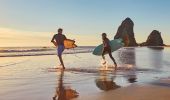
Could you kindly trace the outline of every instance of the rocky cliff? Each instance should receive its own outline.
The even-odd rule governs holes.
[[[141,43],[140,45],[143,46],[164,46],[163,40],[161,36],[161,33],[159,31],[155,30],[153,30],[148,37],[146,41],[146,42]]]
[[[136,42],[133,29],[134,25],[133,21],[129,18],[126,18],[121,24],[119,27],[115,36],[114,39],[122,38],[125,44],[125,46],[137,46],[138,44]]]

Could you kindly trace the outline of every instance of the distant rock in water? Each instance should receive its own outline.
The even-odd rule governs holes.
[[[136,46],[139,44],[137,44],[134,36],[134,32],[133,29],[134,25],[133,21],[129,18],[126,18],[121,24],[119,27],[115,36],[114,39],[122,38],[125,44],[125,46]]]
[[[140,46],[164,46],[163,40],[161,36],[161,33],[159,31],[155,30],[153,30],[148,37],[146,41],[146,42],[141,43]]]

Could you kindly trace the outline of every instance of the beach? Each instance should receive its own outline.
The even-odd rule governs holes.
[[[17,53],[15,50],[15,53],[1,53],[0,61],[0,100],[58,100],[58,97],[66,99],[81,100],[114,100],[112,99],[121,100],[169,100],[170,96],[170,60],[170,48],[166,47],[163,49],[156,49],[145,47],[134,47],[122,48],[114,52],[113,51],[113,56],[118,64],[118,70],[116,71],[98,71],[101,67],[101,56],[96,56],[92,55],[93,48],[89,47],[85,49],[79,48],[72,51],[66,50],[66,53],[62,56],[66,67],[66,71],[62,71],[56,70],[56,67],[59,67],[59,61],[53,50],[45,51],[39,52],[41,51],[28,51],[24,51]],[[113,65],[112,61],[106,55],[107,62],[109,66]],[[3,56],[8,55],[5,57]]]

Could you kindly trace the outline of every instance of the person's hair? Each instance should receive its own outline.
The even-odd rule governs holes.
[[[101,33],[103,34],[101,35],[106,37],[108,35],[105,33]]]
[[[61,28],[59,28],[58,31],[63,31],[63,29]]]

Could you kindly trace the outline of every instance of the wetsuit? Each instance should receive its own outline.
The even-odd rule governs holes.
[[[108,53],[110,57],[116,66],[117,66],[117,65],[114,58],[113,57],[111,51],[110,40],[107,38],[106,37],[103,41],[103,50],[102,55],[103,59],[105,59],[104,55],[107,53]]]

